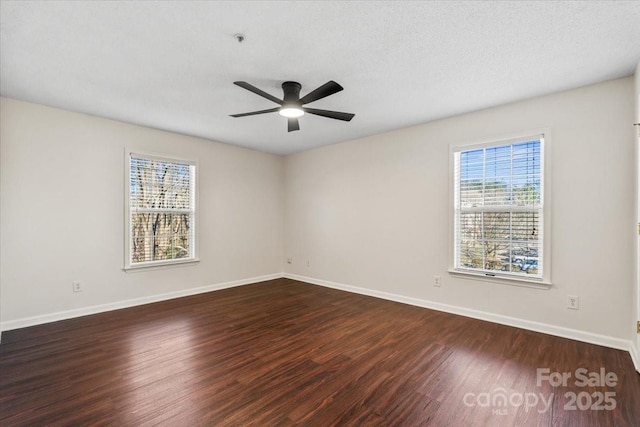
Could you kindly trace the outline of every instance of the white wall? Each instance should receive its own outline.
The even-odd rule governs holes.
[[[148,297],[185,291],[195,288],[280,273],[282,269],[283,165],[282,157],[213,142],[3,98],[0,106],[1,200],[0,293],[3,330],[23,319]],[[199,264],[149,271],[124,273],[123,193],[124,185],[125,147],[195,159],[199,162]],[[72,280],[82,280],[86,289],[79,293],[72,293]]]
[[[632,307],[631,340],[634,346],[632,353],[637,370],[640,372],[640,335],[637,334],[635,323],[640,320],[640,237],[637,237],[635,264],[636,270],[636,285],[634,288],[633,303]],[[640,143],[640,125],[635,127],[637,137],[635,146],[636,152],[635,161],[636,185],[634,194],[636,203],[636,222],[640,225]],[[640,123],[640,62],[636,68],[634,79],[635,83],[634,99],[635,105],[635,118],[634,123]]]
[[[629,228],[635,223],[634,190],[634,147],[633,130],[629,125],[633,117],[633,80],[631,77],[463,115],[354,141],[316,149],[286,157],[285,255],[293,258],[293,263],[285,266],[285,271],[293,275],[381,292],[468,309],[612,337],[626,347],[632,310],[630,302],[635,281],[634,264],[635,239]],[[546,149],[551,149],[552,195],[552,290],[541,290],[458,278],[448,274],[449,223],[448,190],[449,145],[491,139],[539,128],[549,128],[552,136]],[[580,296],[580,311],[566,309],[567,293]],[[432,287],[433,275],[442,275],[442,288]]]

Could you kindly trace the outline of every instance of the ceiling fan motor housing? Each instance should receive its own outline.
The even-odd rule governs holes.
[[[284,95],[283,101],[283,105],[294,105],[299,106],[301,105],[299,101],[300,99],[299,94],[300,96],[301,84],[293,81],[287,81],[282,83],[282,87]]]

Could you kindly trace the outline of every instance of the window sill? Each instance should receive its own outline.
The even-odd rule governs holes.
[[[200,262],[200,260],[196,258],[194,259],[181,260],[161,262],[143,263],[133,265],[128,265],[123,268],[123,271],[128,272],[137,272],[178,267],[182,267],[187,266],[191,264],[195,264]]]
[[[524,287],[546,290],[550,289],[553,286],[551,282],[546,281],[543,279],[529,279],[510,276],[500,275],[499,274],[493,275],[469,271],[453,269],[449,269],[448,271],[450,275],[465,279],[510,285]]]

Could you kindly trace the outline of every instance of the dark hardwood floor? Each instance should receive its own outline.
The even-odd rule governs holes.
[[[142,426],[147,425],[190,426],[289,426],[371,425],[376,426],[640,426],[640,379],[627,352],[283,279],[6,332],[0,345],[0,426],[82,425]],[[599,376],[601,368],[609,374],[609,384],[582,385],[580,367]],[[560,373],[570,373],[567,384],[555,387],[547,380],[538,381],[537,368],[546,369],[553,380]]]

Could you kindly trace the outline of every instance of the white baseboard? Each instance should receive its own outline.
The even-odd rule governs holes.
[[[147,304],[219,290],[234,287],[275,279],[284,277],[281,273],[272,274],[205,286],[161,294],[87,307],[24,318],[3,322],[0,325],[0,330],[4,331],[32,326],[89,315]]]
[[[631,354],[632,359],[634,358],[631,341],[593,333],[533,321],[507,316],[451,305],[379,291],[332,282],[283,272],[283,277],[340,290],[379,298],[463,316],[548,334],[627,351]],[[638,369],[637,355],[635,355],[634,363]]]
[[[640,350],[636,346],[631,343],[629,351],[630,355],[632,359],[637,372],[640,373]]]

